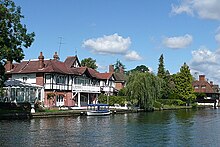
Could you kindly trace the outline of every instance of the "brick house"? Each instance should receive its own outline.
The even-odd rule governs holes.
[[[27,83],[39,85],[43,87],[43,91],[42,95],[39,99],[44,105],[45,107],[56,106],[76,106],[80,107],[92,103],[97,103],[97,98],[100,93],[107,93],[112,95],[115,91],[115,77],[113,73],[100,73],[93,69],[85,67],[81,67],[80,63],[77,56],[73,56],[67,57],[64,62],[60,61],[56,51],[52,59],[44,59],[43,53],[41,51],[38,59],[26,61],[23,61],[20,63],[13,64],[9,62],[5,65],[6,70],[6,74],[8,78],[15,79]]]
[[[204,99],[219,99],[219,87],[218,85],[214,85],[212,81],[208,82],[205,77],[205,75],[199,75],[199,80],[193,81],[192,86],[193,84],[194,91],[198,93],[204,93],[207,97]]]

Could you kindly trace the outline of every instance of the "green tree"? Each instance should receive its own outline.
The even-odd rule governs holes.
[[[175,81],[174,79],[175,85],[175,93],[178,99],[180,99],[186,102],[187,102],[187,104],[191,103],[194,99],[195,101],[196,96],[195,96],[193,88],[192,83],[193,78],[190,72],[189,66],[185,63],[184,63],[182,67],[181,65],[180,72],[178,72],[175,76]]]
[[[161,94],[161,98],[166,99],[170,98],[169,97],[171,88],[169,87],[170,79],[170,74],[168,70],[165,70],[164,62],[164,58],[162,53],[159,59],[159,63],[157,76],[162,79],[162,85]]]
[[[159,63],[157,76],[160,78],[164,79],[166,75],[165,71],[164,62],[164,58],[162,53],[159,59]]]
[[[81,65],[84,66],[94,69],[97,69],[96,60],[95,60],[90,57],[88,58],[86,58],[81,61]]]
[[[21,8],[16,6],[14,2],[11,0],[0,0],[0,72],[0,81],[0,87],[3,87],[2,83],[4,82],[5,78],[4,66],[6,63],[6,61],[14,62],[12,61],[20,62],[24,57],[24,55],[22,47],[29,48],[34,40],[34,38],[35,34],[33,32],[28,34],[26,26],[21,23],[21,19],[25,17],[21,14]]]
[[[149,72],[149,68],[144,65],[139,65],[141,66],[137,66],[136,68],[129,71],[128,70],[126,74],[128,75],[131,74],[135,72],[141,72],[146,73],[144,72]]]
[[[114,65],[114,71],[116,72],[120,72],[120,68],[122,68],[124,70],[125,69],[125,65],[123,65],[121,61],[117,59],[116,63]]]
[[[159,97],[161,88],[161,80],[157,77],[150,73],[146,72],[147,73],[141,73],[131,74],[129,77],[126,87],[126,94],[129,98],[129,100],[133,103],[138,102],[139,106],[144,109],[147,110],[149,110],[153,108],[153,105],[156,99]]]

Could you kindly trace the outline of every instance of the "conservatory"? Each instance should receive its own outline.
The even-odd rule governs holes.
[[[17,103],[28,102],[32,104],[36,102],[37,101],[42,101],[43,87],[38,85],[32,84],[24,83],[20,81],[12,79],[8,80],[4,83],[5,87],[3,87],[3,92],[1,96],[0,97],[0,102],[13,102]]]

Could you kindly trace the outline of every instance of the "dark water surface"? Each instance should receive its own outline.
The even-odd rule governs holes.
[[[76,146],[80,146],[84,147],[89,146],[111,146],[115,147],[132,146],[149,146],[153,147],[158,146],[220,146],[220,109],[204,109],[200,110],[187,110],[165,111],[146,113],[120,114],[102,117],[92,116],[62,117],[25,120],[0,120],[0,146]]]

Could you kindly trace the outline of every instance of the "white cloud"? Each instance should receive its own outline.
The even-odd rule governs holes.
[[[129,37],[128,38],[124,38],[116,33],[116,34],[111,35],[107,36],[105,36],[98,38],[89,39],[85,41],[84,41],[82,46],[87,49],[91,49],[94,53],[105,54],[125,54],[128,50],[129,47],[131,43],[131,41]]]
[[[193,12],[192,8],[189,7],[189,5],[184,5],[176,6],[172,4],[171,7],[172,7],[171,14],[177,15],[178,14],[185,13],[189,15],[193,16]]]
[[[213,83],[219,84],[220,82],[220,66],[219,62],[220,58],[220,51],[219,49],[213,52],[208,49],[204,48],[200,49],[192,51],[192,59],[190,62],[190,68],[193,75],[196,71],[197,72],[200,74],[205,74],[207,78],[211,79],[215,82]]]
[[[218,27],[216,31],[215,39],[220,45],[220,27]]]
[[[185,48],[191,44],[193,40],[193,37],[191,35],[187,34],[183,36],[171,37],[167,37],[163,39],[163,45],[164,45],[169,48],[176,49]]]
[[[99,70],[103,71],[108,69],[108,67],[106,66],[101,65],[97,63],[96,64],[98,68],[98,70]]]
[[[208,19],[216,20],[220,20],[220,4],[218,0],[182,0],[180,5],[178,6],[172,4],[171,6],[172,8],[171,13],[174,14],[178,14],[185,13],[191,15],[192,15],[196,14],[199,18]]]
[[[143,58],[135,51],[128,51],[126,55],[125,54],[125,59],[129,61],[135,61],[140,60]]]

